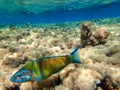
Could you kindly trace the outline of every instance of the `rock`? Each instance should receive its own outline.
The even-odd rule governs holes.
[[[58,46],[53,46],[55,47],[51,48],[51,50],[54,54],[59,53],[61,52],[61,48]]]
[[[115,81],[114,82],[114,78],[113,80],[110,76],[106,76],[101,82],[101,83],[96,86],[103,88],[101,89],[106,90],[120,90],[120,83],[119,83]]]
[[[68,47],[67,46],[65,43],[61,43],[60,46],[61,49],[64,50]]]
[[[20,90],[18,86],[14,86],[16,87],[3,87],[3,90]]]
[[[32,83],[30,82],[25,82],[27,83],[22,83],[20,87],[20,90],[33,90]]]
[[[0,75],[0,82],[4,82],[5,81],[5,77],[1,77]]]
[[[103,44],[103,46],[106,42],[106,40],[110,34],[111,33],[107,30],[109,29],[105,27],[95,28],[95,30],[92,30],[91,28],[91,24],[86,22],[85,21],[82,25],[81,30],[80,28],[81,34],[81,43],[83,47],[87,46],[88,45],[97,46],[95,45]]]
[[[18,67],[20,64],[24,64],[28,59],[27,57],[20,57],[16,58],[13,56],[4,56],[4,58],[2,62],[3,67],[5,65],[12,67]]]
[[[7,49],[8,47],[8,51],[13,53],[18,51],[18,47],[17,49],[16,46],[8,46]]]
[[[62,84],[58,86],[56,86],[55,90],[61,90],[62,87],[62,89],[71,90],[93,90],[97,87],[95,87],[96,83],[95,82],[100,79],[99,73],[98,73],[94,71],[89,70],[85,69],[87,70],[79,69],[77,68],[76,70],[69,73],[69,76],[68,76],[62,80]]]
[[[55,32],[51,32],[51,35],[54,36],[55,34]]]
[[[63,55],[70,54],[77,45],[79,45],[80,38],[79,36],[80,34],[76,26],[73,28],[73,24],[66,28],[64,24],[63,27],[59,28],[59,25],[55,26],[53,25],[54,27],[52,31],[51,28],[50,28],[42,26],[39,27],[42,28],[42,32],[38,27],[32,28],[34,27],[28,28],[20,28],[21,31],[14,30],[7,32],[3,29],[1,33],[0,37],[2,37],[0,44],[0,66],[1,64],[0,71],[0,90],[54,90],[120,90],[120,39],[118,34],[119,32],[120,25],[116,25],[110,26],[112,25],[104,26],[106,25],[100,26],[96,25],[96,26],[88,22],[86,22],[82,24],[81,31],[81,40],[82,44],[85,48],[80,49],[80,52],[79,52],[82,63],[80,64],[76,64],[74,63],[70,64],[55,74],[53,74],[49,77],[39,82],[29,82],[17,84],[10,81],[9,80],[14,70],[16,70],[16,71],[28,61],[34,60],[43,57],[48,56]],[[29,29],[29,33],[27,34],[25,33],[27,29]],[[10,39],[3,39],[5,38],[10,35]],[[78,29],[79,27],[81,23],[80,22],[77,26]],[[114,33],[112,35],[109,31],[109,30]],[[58,31],[55,30],[58,29]],[[22,30],[23,33],[21,33]],[[12,33],[15,32],[14,34]]]
[[[94,34],[93,32],[91,36],[94,37],[95,40],[96,38],[97,44],[103,44],[104,45],[106,41],[105,41],[108,37],[110,34],[110,33],[107,29],[106,27],[101,27],[95,30],[97,31],[94,31]],[[96,45],[96,44],[95,43],[95,45]]]
[[[83,22],[80,30],[81,36],[81,43],[84,48],[88,42],[88,40],[90,37],[91,33],[91,29],[90,28],[91,24],[87,22],[84,22],[84,24]]]

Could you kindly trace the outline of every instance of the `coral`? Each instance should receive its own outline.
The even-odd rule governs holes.
[[[65,50],[67,47],[68,46],[64,43],[60,43],[60,48],[63,50]]]
[[[106,41],[105,41],[110,34],[110,33],[107,29],[106,27],[99,27],[101,28],[97,28],[96,31],[93,32],[90,38],[90,39],[91,42],[95,42],[93,44],[95,45],[100,44],[105,44]],[[94,38],[91,39],[92,36]],[[93,41],[98,41],[96,42]]]
[[[21,90],[33,90],[32,83],[30,82],[25,83],[21,84],[20,89]]]
[[[38,82],[15,83],[9,81],[9,79],[13,72],[16,71],[27,62],[36,59],[47,56],[63,55],[67,55],[71,53],[74,49],[76,46],[80,44],[80,39],[79,26],[82,23],[75,23],[79,25],[75,25],[73,29],[72,25],[74,24],[72,24],[71,23],[69,27],[61,27],[66,25],[62,24],[60,28],[59,23],[56,27],[55,25],[51,26],[43,26],[35,27],[27,28],[29,27],[23,28],[16,28],[13,30],[6,29],[6,30],[3,29],[0,33],[1,33],[0,37],[2,38],[0,44],[0,66],[1,64],[0,71],[0,90],[15,90],[19,89],[24,90],[105,90],[119,90],[120,88],[120,42],[119,31],[120,25],[102,25],[100,26],[86,22],[82,24],[81,31],[81,44],[86,48],[82,48],[79,53],[82,63],[80,64],[76,64],[74,63],[70,64],[60,71],[55,74],[52,75],[48,78],[42,81]]]
[[[108,28],[104,27],[100,27],[93,29],[92,28],[92,24],[87,22],[84,22],[82,25],[81,30],[80,28],[81,34],[81,43],[83,47],[87,46],[88,45],[92,45],[93,46],[97,45],[102,44],[104,45],[106,42],[106,40],[110,34],[110,31],[109,33]]]
[[[88,42],[89,37],[90,39],[91,33],[91,29],[90,28],[91,24],[86,22],[84,22],[81,27],[80,31],[81,35],[81,43],[84,48]]]
[[[51,48],[51,51],[56,54],[59,53],[61,53],[61,48],[58,46],[54,46],[56,47]]]
[[[8,44],[7,46],[6,44],[2,42],[1,44],[0,42],[0,48],[7,48]]]
[[[21,57],[9,56],[5,55],[7,56],[4,56],[2,63],[3,67],[5,65],[7,65],[11,67],[17,67],[21,64],[23,64],[28,60],[27,57]]]
[[[109,76],[106,76],[101,82],[101,83],[96,86],[103,88],[101,89],[103,90],[119,90],[120,88],[120,84],[113,79]],[[98,89],[99,88],[95,89],[98,90]]]
[[[55,90],[67,89],[68,90],[91,90],[95,89],[95,81],[96,83],[99,82],[100,77],[101,78],[100,74],[94,71],[92,71],[88,69],[83,69],[85,70],[81,69],[76,69],[75,71],[69,72],[69,73],[68,77],[64,78],[62,82],[64,84],[60,84],[62,85],[56,87]]]
[[[16,47],[11,45],[12,46],[9,46],[7,47],[10,53],[11,51],[13,53],[18,51],[18,47],[17,49]]]
[[[19,87],[20,86],[15,86],[13,87],[3,87],[3,89],[1,90],[20,90]]]

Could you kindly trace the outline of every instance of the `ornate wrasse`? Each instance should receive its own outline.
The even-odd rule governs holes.
[[[15,73],[14,73],[10,79],[10,81],[15,82],[21,82],[19,83],[30,81],[40,81],[45,79],[51,75],[59,71],[63,68],[70,63],[81,63],[80,56],[79,57],[79,52],[78,52],[80,47],[77,47],[70,55],[58,56],[46,57],[35,60],[33,60],[28,63],[21,68]]]

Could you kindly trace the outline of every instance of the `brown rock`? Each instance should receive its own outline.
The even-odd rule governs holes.
[[[92,25],[90,23],[84,22],[82,25],[81,30],[80,28],[81,34],[81,43],[83,47],[87,46],[88,45],[92,45],[93,46],[101,44],[103,44],[103,46],[106,42],[106,40],[110,34],[110,33],[106,27],[95,28],[95,30],[92,30],[91,27]]]
[[[91,24],[87,22],[84,22],[82,25],[81,30],[80,28],[81,36],[81,43],[83,47],[85,47],[87,43],[89,38],[90,38],[91,33],[91,29],[90,28]]]

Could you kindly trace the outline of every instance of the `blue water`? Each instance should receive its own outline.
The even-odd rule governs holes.
[[[116,1],[118,2],[114,2],[106,4],[100,4],[102,5],[97,4],[91,5],[88,7],[68,10],[67,9],[65,10],[64,8],[67,7],[65,8],[69,7],[66,5],[65,7],[65,4],[63,9],[63,7],[56,8],[51,10],[44,10],[46,11],[42,10],[45,12],[37,12],[37,13],[21,10],[23,9],[16,11],[9,12],[11,11],[9,10],[5,10],[1,11],[0,14],[0,23],[6,23],[19,24],[27,22],[35,24],[33,23],[51,23],[60,22],[77,21],[88,20],[102,18],[109,18],[120,17],[120,1],[118,0]],[[75,4],[75,3],[76,2],[72,3]],[[2,10],[2,8],[0,9]]]

